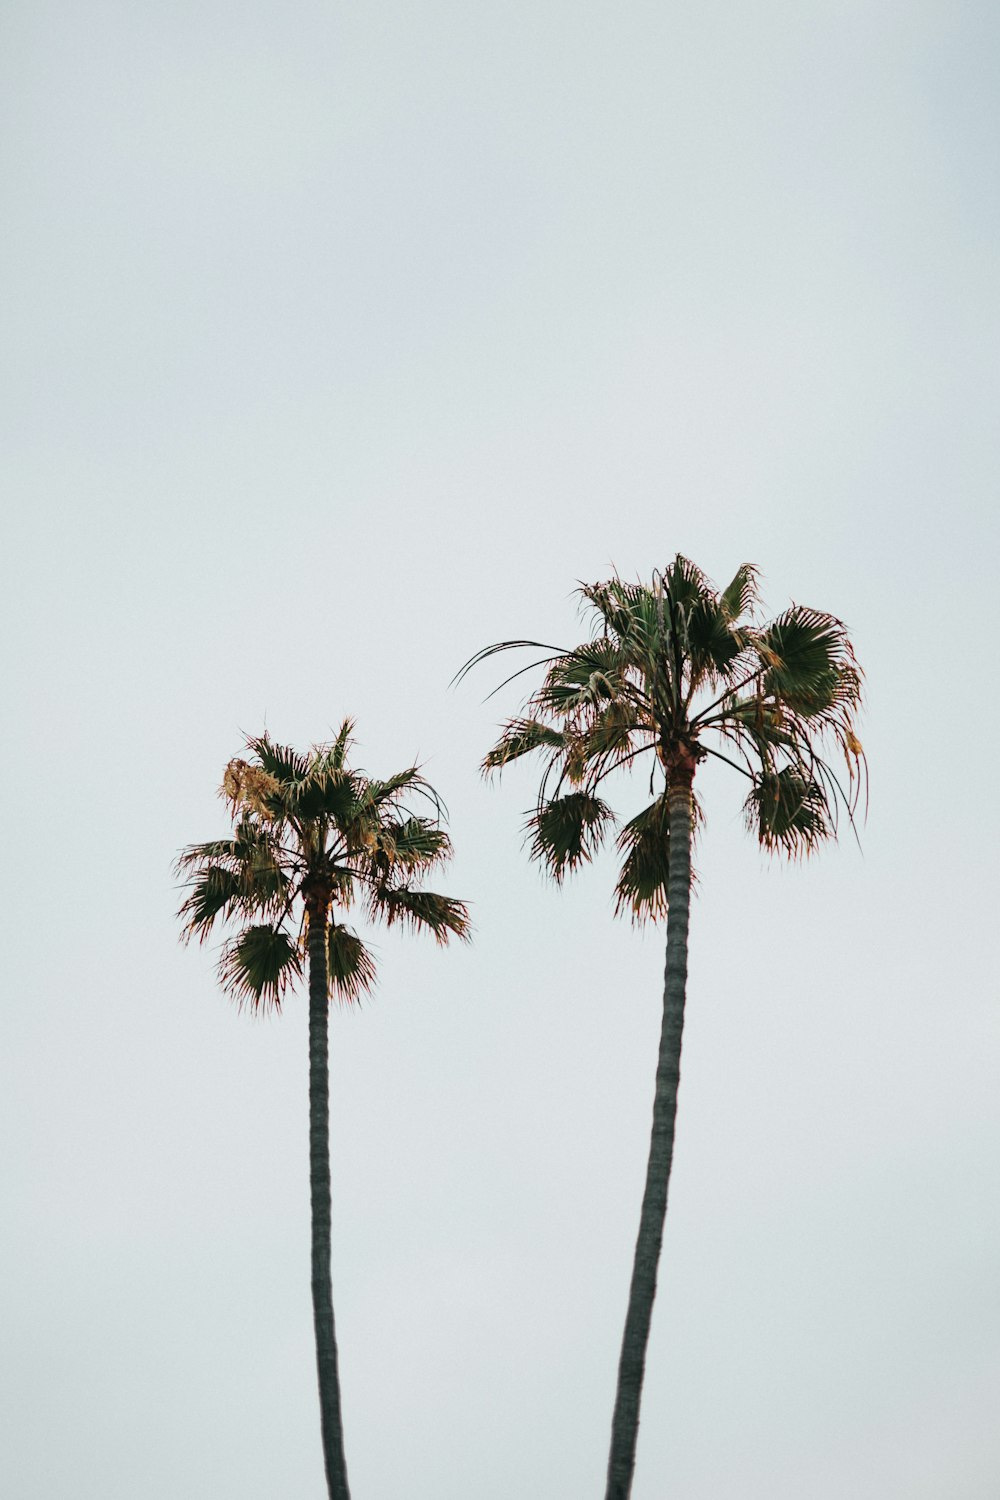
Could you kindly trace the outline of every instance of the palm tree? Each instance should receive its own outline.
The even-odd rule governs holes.
[[[616,819],[597,791],[611,775],[651,754],[650,804],[622,827],[617,840],[622,860],[616,888],[616,908],[639,922],[667,917],[663,1011],[649,1156],[618,1374],[605,1500],[626,1500],[631,1491],[643,1379],[672,1162],[686,985],[692,834],[702,816],[692,788],[697,767],[714,755],[749,780],[745,821],[765,849],[795,856],[806,854],[837,831],[838,806],[852,819],[867,771],[854,726],[862,679],[843,623],[829,614],[794,605],[769,624],[755,623],[757,569],[745,564],[721,594],[691,561],[679,556],[647,585],[617,578],[578,590],[594,624],[590,641],[568,650],[526,640],[503,641],[480,652],[458,674],[499,652],[526,646],[544,651],[544,680],[484,759],[487,774],[526,754],[540,752],[546,765],[528,828],[531,853],[559,881],[595,854]],[[846,790],[822,752],[837,744],[847,759]]]
[[[246,741],[250,759],[234,758],[226,767],[221,792],[230,806],[233,837],[187,847],[177,863],[190,891],[180,909],[184,939],[207,939],[218,919],[238,929],[221,950],[218,971],[223,988],[254,1011],[279,1008],[288,987],[302,976],[304,955],[308,954],[310,1159],[313,1307],[324,1460],[330,1500],[349,1500],[330,1274],[331,1206],[329,1139],[328,1015],[330,991],[350,1003],[372,988],[377,970],[372,954],[339,915],[360,900],[369,917],[428,931],[441,943],[469,936],[468,912],[463,902],[416,888],[423,874],[449,857],[451,844],[440,823],[442,809],[438,797],[414,766],[382,781],[346,766],[353,725],[348,719],[334,741],[303,754],[263,736]],[[418,796],[430,817],[412,810]]]

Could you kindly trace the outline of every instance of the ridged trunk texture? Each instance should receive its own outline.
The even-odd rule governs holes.
[[[309,966],[309,1071],[312,1294],[324,1462],[330,1500],[350,1500],[344,1449],[337,1351],[331,1286],[331,1186],[329,1144],[328,989],[327,913],[320,903],[310,904],[308,942]]]
[[[673,1149],[686,988],[688,923],[690,903],[693,765],[672,770],[668,785],[669,832],[668,918],[662,1025],[656,1079],[650,1149],[619,1367],[605,1500],[628,1500],[632,1486],[644,1369],[664,1226]]]

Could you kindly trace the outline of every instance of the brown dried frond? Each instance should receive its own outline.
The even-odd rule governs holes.
[[[271,819],[274,815],[268,801],[280,790],[278,780],[259,767],[235,757],[226,767],[220,793],[229,802],[234,814],[241,807],[247,808],[261,816]]]

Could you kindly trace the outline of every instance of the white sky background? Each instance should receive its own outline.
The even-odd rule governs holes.
[[[662,936],[612,922],[610,859],[558,893],[526,864],[518,826],[534,784],[527,769],[489,790],[475,767],[516,693],[481,703],[499,672],[447,690],[462,660],[498,636],[576,641],[575,580],[645,574],[681,549],[723,585],[744,559],[761,564],[771,613],[795,598],[846,618],[868,677],[872,813],[863,837],[790,872],[767,864],[741,833],[739,778],[707,772],[675,1171],[648,1371],[634,1500],[996,1500],[1000,1374],[1000,1025],[994,951],[997,412],[997,8],[976,3],[628,4],[73,4],[9,3],[2,42],[4,547],[6,948],[0,1106],[5,1224],[0,1252],[0,1469],[11,1500],[269,1500],[323,1495],[309,1304],[305,1005],[255,1023],[216,991],[210,952],[178,947],[171,861],[180,845],[224,831],[215,787],[244,730],[307,744],[357,716],[359,764],[379,775],[419,758],[449,804],[457,857],[442,887],[475,903],[476,944],[459,952],[382,934],[378,998],[332,1019],[335,1288],[351,1486],[359,1500],[570,1500],[602,1492],[614,1378],[645,1159],[660,1000]]]

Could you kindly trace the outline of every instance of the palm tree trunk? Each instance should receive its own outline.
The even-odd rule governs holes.
[[[330,1500],[350,1500],[344,1451],[337,1350],[332,1299],[331,1270],[331,1190],[329,1140],[328,993],[327,914],[324,903],[310,903],[308,941],[309,967],[309,1064],[311,1231],[312,1294],[324,1462]]]
[[[690,903],[693,759],[671,767],[668,789],[669,829],[668,919],[662,1025],[656,1078],[650,1150],[619,1366],[605,1500],[628,1500],[632,1486],[646,1352],[656,1288],[672,1160],[686,988],[688,923]]]

